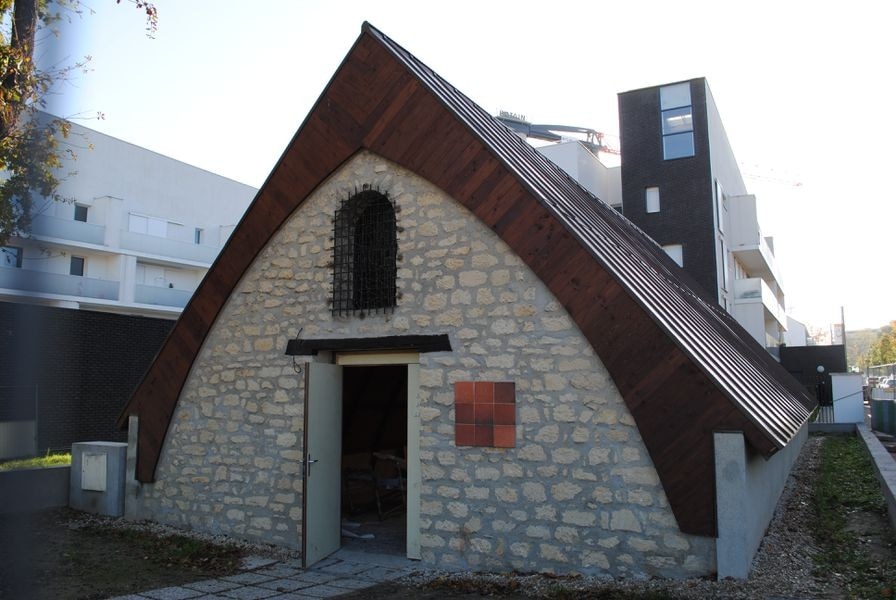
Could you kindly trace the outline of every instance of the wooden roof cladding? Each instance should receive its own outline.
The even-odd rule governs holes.
[[[598,201],[549,161],[382,33],[365,22],[361,34],[281,158],[189,304],[118,421],[124,427],[128,414],[140,414],[137,476],[142,481],[151,481],[170,419],[195,357],[224,303],[246,269],[286,219],[322,181],[359,150],[366,148],[416,173],[443,189],[496,232],[546,284],[578,325],[610,373],[637,423],[682,532],[715,535],[715,495],[712,433],[721,430],[742,430],[751,445],[767,457],[788,443],[808,417],[811,402],[784,370],[725,313],[690,288],[690,280],[653,241],[611,208]]]

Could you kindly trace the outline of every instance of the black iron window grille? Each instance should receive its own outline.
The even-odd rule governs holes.
[[[393,310],[396,305],[397,235],[395,208],[385,194],[366,188],[344,200],[336,211],[334,227],[332,313],[343,317],[360,311],[373,312]]]

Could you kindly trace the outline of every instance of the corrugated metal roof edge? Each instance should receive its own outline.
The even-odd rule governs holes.
[[[560,221],[568,232],[575,237],[610,274],[630,293],[632,297],[691,359],[694,363],[740,411],[752,423],[763,432],[777,448],[783,448],[808,419],[813,401],[800,391],[794,389],[766,370],[768,365],[735,329],[740,327],[727,313],[721,316],[721,308],[710,304],[690,287],[682,284],[658,254],[662,249],[648,236],[623,216],[586,190],[577,182],[496,120],[475,103],[401,46],[366,21],[362,29],[378,39],[397,59],[401,60],[444,106],[465,123],[471,133],[485,145],[505,167],[509,169],[543,206]],[[736,393],[724,380],[721,373],[705,364],[706,358],[698,356],[687,339],[658,312],[657,307],[648,302],[618,270],[595,250],[584,236],[582,230],[557,207],[546,194],[547,190],[539,190],[531,179],[524,174],[495,143],[508,144],[510,136],[530,161],[525,161],[543,178],[547,188],[556,188],[558,182],[549,179],[559,179],[574,192],[572,198],[566,198],[560,189],[553,191],[559,199],[572,200],[586,198],[600,220],[618,230],[634,247],[626,248],[617,243],[617,251],[641,250],[654,260],[644,263],[670,287],[676,289],[690,309],[704,314],[706,325],[717,324],[725,329],[741,348],[736,348],[718,331],[712,332],[739,356],[753,366],[758,376],[771,386],[771,391],[784,392],[785,405],[788,396],[801,409],[800,414],[792,414],[783,427],[764,421],[743,403],[755,404]],[[490,137],[471,121],[472,117],[487,117],[491,127],[503,127],[507,134],[503,139]],[[460,97],[452,100],[467,104],[466,108],[482,114],[465,115],[444,95],[444,91]],[[597,206],[604,208],[606,214],[600,215]],[[617,222],[605,218],[611,213]],[[758,369],[757,360],[765,367]],[[436,86],[445,87],[443,92]],[[758,352],[767,353],[763,348]]]

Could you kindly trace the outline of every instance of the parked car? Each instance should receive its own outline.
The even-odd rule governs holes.
[[[878,381],[878,387],[885,389],[891,389],[896,388],[896,377],[892,376],[888,376],[883,378]]]

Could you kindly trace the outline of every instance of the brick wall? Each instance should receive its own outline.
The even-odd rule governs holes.
[[[715,299],[717,295],[717,276],[709,139],[707,127],[706,88],[702,78],[691,82],[695,147],[694,157],[663,160],[659,86],[619,94],[620,133],[623,156],[621,171],[624,215],[661,245],[679,244],[683,246],[684,269]],[[645,188],[654,186],[660,189],[660,213],[646,213]]]
[[[0,420],[31,420],[34,414],[35,385],[38,398],[38,448],[40,453],[49,448],[67,448],[77,441],[126,441],[126,433],[117,431],[114,424],[119,412],[160,347],[175,322],[170,320],[0,302]]]

